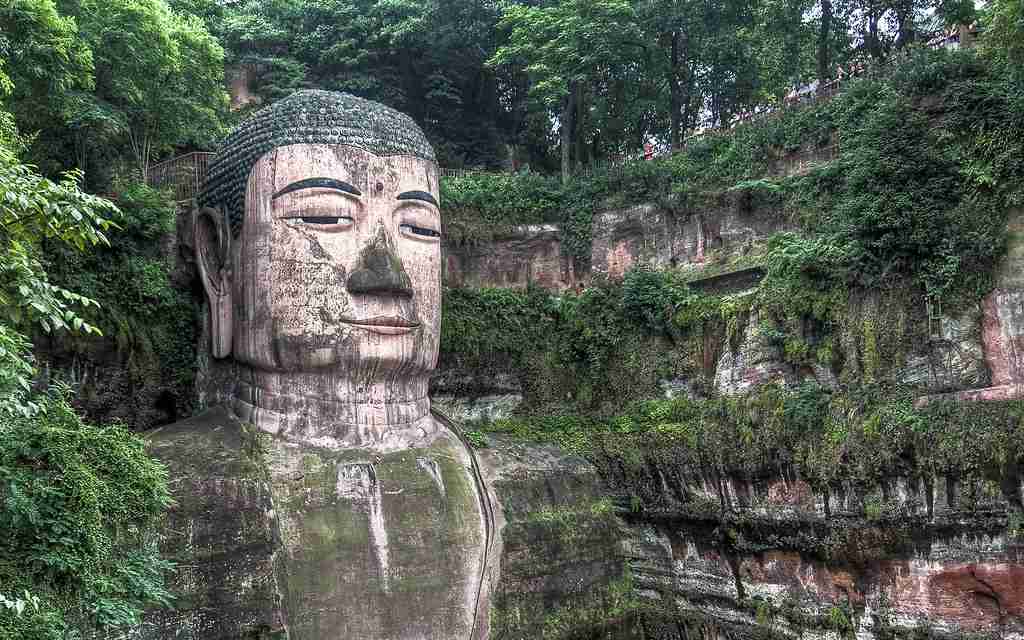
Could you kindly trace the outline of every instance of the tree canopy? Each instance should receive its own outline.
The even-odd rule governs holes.
[[[30,141],[28,156],[47,176],[75,168],[85,171],[91,187],[101,188],[110,182],[115,172],[144,174],[155,157],[180,146],[209,146],[222,134],[228,103],[223,85],[225,53],[217,40],[212,37],[201,18],[185,11],[174,11],[162,0],[13,0],[0,9],[0,58],[13,86],[4,103]]]
[[[837,76],[839,66],[887,59],[899,50],[930,38],[949,25],[974,20],[973,3],[957,0],[728,0],[712,3],[683,0],[559,0],[483,3],[464,0],[246,0],[222,5],[210,0],[172,0],[174,10],[200,16],[224,47],[228,67],[244,69],[263,104],[305,87],[343,90],[384,102],[414,116],[430,137],[444,166],[561,168],[562,173],[604,158],[639,152],[645,143],[677,148],[688,133],[702,127],[729,125],[744,114],[781,102],[794,89]]]
[[[144,172],[158,158],[188,148],[209,149],[236,117],[226,112],[224,77],[244,80],[262,105],[304,88],[340,90],[384,102],[411,115],[427,132],[444,167],[531,168],[568,174],[580,165],[639,152],[645,144],[678,149],[690,131],[731,124],[746,114],[779,104],[796,89],[821,88],[845,66],[883,61],[905,48],[940,35],[944,28],[976,20],[974,5],[966,0],[726,0],[710,3],[687,0],[513,0],[501,3],[454,0],[246,0],[228,3],[205,0],[13,0],[0,10],[0,33],[25,35],[0,37],[0,57],[15,89],[5,102],[24,133],[36,134],[28,156],[48,175],[76,167],[84,169],[90,186],[101,187],[117,172]],[[993,55],[1019,61],[1019,2],[993,0],[981,15],[992,30]]]

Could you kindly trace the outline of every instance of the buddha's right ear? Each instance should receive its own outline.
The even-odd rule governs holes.
[[[193,224],[195,251],[201,280],[210,307],[211,321],[212,355],[216,358],[224,358],[230,355],[232,347],[233,315],[233,297],[232,276],[230,264],[231,254],[231,233],[224,215],[221,211],[208,207],[194,209]]]

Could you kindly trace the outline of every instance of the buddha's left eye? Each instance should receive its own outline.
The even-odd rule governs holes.
[[[425,237],[437,238],[441,235],[439,231],[430,228],[422,227],[410,224],[401,224],[400,229],[406,232]]]

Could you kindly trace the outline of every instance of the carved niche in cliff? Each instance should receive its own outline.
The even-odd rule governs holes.
[[[211,355],[230,364],[223,406],[155,434],[152,448],[170,467],[178,501],[165,545],[180,565],[173,583],[184,606],[155,617],[153,637],[238,637],[263,632],[297,638],[485,638],[486,634],[492,509],[472,452],[452,429],[432,414],[426,388],[439,348],[441,252],[438,171],[431,147],[412,119],[382,105],[339,93],[306,90],[256,113],[227,138],[212,165],[195,219],[197,262],[211,312]]]

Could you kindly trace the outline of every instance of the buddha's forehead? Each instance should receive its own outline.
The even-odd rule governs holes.
[[[438,174],[435,162],[414,156],[400,155],[379,155],[361,148],[348,145],[330,144],[302,144],[283,145],[262,156],[253,168],[254,174],[268,168],[272,170],[262,174],[272,176],[270,187],[276,192],[299,181],[314,178],[330,178],[344,181],[356,187],[363,193],[412,189],[430,192],[436,196],[438,192]]]

